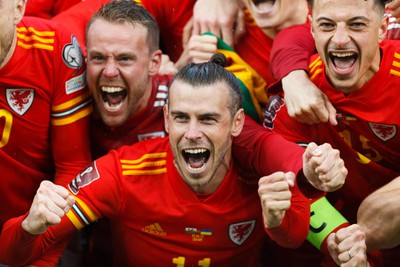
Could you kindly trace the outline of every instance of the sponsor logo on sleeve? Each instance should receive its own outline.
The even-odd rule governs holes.
[[[12,89],[6,89],[6,96],[7,102],[11,109],[18,114],[22,116],[23,115],[27,112],[31,106],[33,102],[34,98],[34,89],[25,88],[21,88],[19,89],[16,88]]]
[[[73,93],[82,89],[86,86],[86,70],[85,72],[78,76],[74,77],[67,81],[66,81],[65,85],[66,93],[67,95]]]
[[[68,67],[74,69],[79,69],[82,67],[83,63],[83,56],[81,48],[75,36],[73,34],[71,38],[71,43],[65,45],[62,52],[62,56],[63,60]]]
[[[267,128],[271,129],[275,128],[273,122],[277,115],[277,113],[285,103],[283,98],[277,95],[269,97],[268,101],[264,109],[263,108],[264,120],[264,126]]]
[[[165,132],[161,131],[157,131],[159,132],[153,132],[141,134],[138,134],[138,141],[142,141],[150,139],[152,139],[160,137],[164,137],[166,136]]]
[[[96,162],[92,162],[92,164],[82,172],[79,174],[72,180],[68,186],[71,192],[75,195],[79,193],[79,189],[83,187],[88,185],[94,181],[100,178],[100,177],[99,173],[97,169]]]

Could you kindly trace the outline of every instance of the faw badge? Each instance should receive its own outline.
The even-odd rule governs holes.
[[[24,115],[31,106],[33,102],[34,96],[34,89],[22,88],[20,89],[6,89],[6,96],[7,102],[11,109],[15,112],[20,115]]]
[[[229,225],[229,236],[232,242],[233,242],[238,245],[240,245],[246,241],[253,231],[253,230],[255,226],[255,220],[251,220],[253,221],[247,221]]]
[[[369,122],[369,125],[374,134],[383,141],[387,141],[393,138],[397,133],[397,129],[396,125],[383,124],[373,123]]]

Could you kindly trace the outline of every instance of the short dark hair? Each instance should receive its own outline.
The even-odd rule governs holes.
[[[141,25],[147,29],[147,41],[150,52],[152,52],[159,49],[160,30],[157,23],[153,17],[143,6],[132,0],[113,0],[102,6],[92,17],[89,21],[86,27],[86,37],[88,30],[95,20],[100,18],[110,22],[122,23],[123,22],[128,22],[135,26],[136,25]]]
[[[386,3],[390,2],[390,0],[373,0],[374,4],[378,9],[379,7],[379,11],[380,11],[384,12],[385,10]],[[313,9],[315,0],[308,0],[308,2],[311,8],[311,10]],[[365,0],[363,1],[367,1],[369,0]]]
[[[196,87],[199,86],[210,85],[215,84],[219,82],[225,83],[229,86],[230,90],[231,101],[230,108],[230,112],[233,117],[236,113],[242,106],[242,92],[238,81],[237,80],[236,76],[229,71],[224,68],[226,61],[226,57],[221,53],[215,53],[209,62],[202,63],[198,64],[194,63],[190,63],[184,67],[176,73],[172,80],[171,85],[176,81],[181,81]]]

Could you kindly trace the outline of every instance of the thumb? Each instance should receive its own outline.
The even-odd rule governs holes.
[[[306,151],[306,155],[307,159],[312,157],[313,156],[318,156],[322,154],[322,151],[316,143],[312,142],[308,144]]]
[[[328,119],[331,125],[337,125],[336,112],[336,110],[330,101],[328,97],[324,94],[323,93],[323,97],[325,104],[326,108],[328,111],[329,119]]]
[[[284,175],[286,176],[286,180],[290,187],[293,187],[295,182],[295,174],[292,172],[288,172]]]
[[[65,214],[68,213],[68,212],[72,207],[75,203],[75,198],[73,196],[69,195],[66,200],[67,204],[66,208],[64,210]]]

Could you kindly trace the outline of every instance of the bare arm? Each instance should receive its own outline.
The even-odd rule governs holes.
[[[367,197],[360,205],[357,216],[357,221],[367,236],[367,246],[369,251],[379,249],[385,249],[394,247],[400,244],[400,176],[394,180],[376,191]]]

